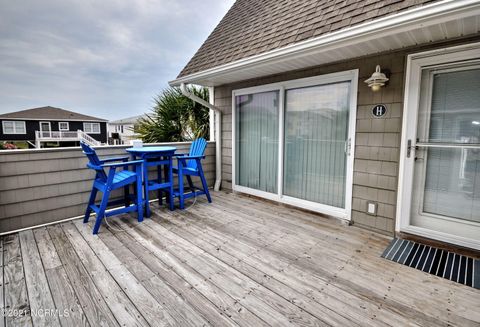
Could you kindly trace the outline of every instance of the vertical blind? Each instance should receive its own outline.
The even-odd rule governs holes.
[[[350,82],[339,83],[308,87],[287,90],[285,96],[286,109],[285,116],[284,195],[345,209],[346,167],[346,155],[345,148],[348,135],[349,102],[350,94]]]
[[[236,184],[254,189],[272,193],[277,193],[278,150],[279,116],[279,91],[271,91],[246,95],[236,96],[236,151]]]
[[[480,149],[450,148],[425,149],[426,166],[423,211],[430,213],[480,222]],[[430,115],[430,124],[428,130],[428,142],[450,143],[452,145],[459,145],[467,143],[480,144],[480,68],[455,72],[441,73],[434,75],[430,113],[424,108],[422,115]]]

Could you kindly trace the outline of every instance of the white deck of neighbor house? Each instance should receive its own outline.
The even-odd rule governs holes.
[[[380,255],[389,242],[389,238],[354,227],[349,227],[313,214],[243,196],[224,193],[214,193],[212,205],[201,199],[188,210],[170,212],[156,207],[153,217],[139,224],[130,216],[110,218],[112,228],[102,227],[99,236],[91,236],[91,226],[82,224],[81,220],[16,233],[1,238],[3,272],[2,299],[7,315],[1,323],[10,326],[75,326],[86,325],[163,326],[263,326],[303,325],[368,326],[471,326],[480,324],[480,291],[382,259]],[[42,317],[40,309],[57,309],[62,317],[50,316]],[[21,309],[21,315],[12,315],[17,309]]]

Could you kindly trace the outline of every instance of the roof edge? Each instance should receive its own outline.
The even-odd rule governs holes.
[[[108,122],[110,121],[106,119],[96,118],[92,117],[91,119],[72,119],[44,118],[32,118],[12,117],[4,117],[0,116],[0,120],[13,120],[34,121],[56,121],[61,122],[65,121],[66,122],[70,121],[91,122]]]
[[[169,81],[169,86],[178,86],[182,83],[188,84],[197,81],[250,66],[259,65],[273,61],[287,58],[291,56],[321,48],[330,48],[340,47],[343,43],[347,43],[359,38],[369,36],[373,34],[377,37],[382,33],[405,30],[421,27],[425,23],[430,22],[435,23],[453,17],[471,15],[473,10],[480,11],[480,2],[477,0],[445,0],[387,16],[317,37],[296,43],[280,48],[225,64],[205,70],[194,73]]]

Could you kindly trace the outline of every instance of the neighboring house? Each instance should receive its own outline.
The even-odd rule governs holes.
[[[134,127],[138,120],[144,116],[141,115],[108,122],[108,130],[109,144],[117,145],[122,144],[129,144],[130,141],[136,138],[136,134],[134,132]]]
[[[85,115],[59,108],[49,106],[2,114],[0,114],[0,122],[1,126],[0,137],[0,141],[5,141],[13,143],[28,143],[29,147],[35,147],[37,148],[59,146],[78,146],[80,141],[82,140],[92,145],[99,145],[107,143],[107,120]]]
[[[213,106],[222,129],[216,131],[217,157],[217,172],[221,170],[222,187],[337,217],[359,226],[386,234],[429,239],[480,250],[480,1],[457,0],[377,1],[260,1],[238,0],[171,85],[197,84],[210,87]],[[376,80],[366,82],[376,70],[378,64],[381,68]]]

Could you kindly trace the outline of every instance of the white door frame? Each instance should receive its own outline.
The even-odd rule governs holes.
[[[351,220],[353,183],[353,172],[355,141],[356,115],[357,107],[358,84],[359,69],[340,72],[293,80],[234,90],[232,92],[232,190],[244,193],[299,207],[324,214],[347,220]],[[314,202],[283,195],[284,126],[284,116],[285,108],[284,104],[285,90],[293,88],[312,86],[346,81],[350,82],[350,101],[348,141],[349,142],[347,159],[346,174],[345,208],[339,208]],[[279,91],[279,119],[278,123],[279,129],[279,137],[277,194],[271,193],[253,189],[236,184],[236,147],[235,143],[236,137],[236,107],[235,96],[263,92]]]
[[[472,43],[464,45],[445,48],[413,54],[407,56],[407,63],[405,85],[405,93],[403,113],[402,134],[399,168],[399,176],[396,217],[396,231],[409,233],[470,248],[480,249],[480,240],[474,240],[424,228],[411,225],[410,217],[412,198],[414,165],[418,112],[420,103],[422,70],[434,68],[437,66],[442,66],[461,61],[474,61],[480,59],[480,43]],[[410,151],[410,157],[406,156]]]
[[[48,136],[51,137],[52,131],[51,126],[51,122],[49,121],[40,121],[39,123],[40,133],[40,134],[43,138],[43,132],[47,132],[42,129],[42,124],[47,124],[49,125],[49,129],[48,131],[50,135]]]

